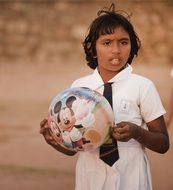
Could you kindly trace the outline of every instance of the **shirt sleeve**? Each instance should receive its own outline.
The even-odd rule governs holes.
[[[143,118],[146,123],[158,118],[159,117],[165,114],[166,112],[162,104],[161,99],[155,86],[150,80],[149,84],[144,84],[140,90],[141,98],[140,97],[140,102],[141,114]]]

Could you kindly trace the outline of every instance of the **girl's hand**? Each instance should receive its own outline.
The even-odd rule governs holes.
[[[147,123],[146,122],[148,129],[145,129],[132,123],[128,122],[122,122],[118,124],[117,123],[117,127],[114,127],[112,131],[112,135],[116,140],[125,142],[133,138],[140,143],[145,147],[151,150],[162,154],[168,151],[169,147],[169,138],[165,123],[164,117],[162,115],[154,120],[151,121]]]
[[[47,119],[43,119],[40,123],[40,135],[41,133],[44,137],[46,142],[51,145],[57,145],[56,141],[54,139],[50,133],[50,130],[48,126],[48,122]]]
[[[71,156],[77,153],[75,152],[77,151],[70,150],[62,146],[58,143],[55,140],[52,136],[50,132],[50,130],[48,126],[48,122],[47,119],[43,119],[40,123],[40,135],[41,133],[44,137],[46,142],[54,148],[60,152],[65,154]]]
[[[112,135],[116,140],[125,142],[130,140],[132,138],[136,139],[140,137],[140,127],[132,123],[128,122],[120,122],[122,123],[118,123],[114,128],[112,132]]]

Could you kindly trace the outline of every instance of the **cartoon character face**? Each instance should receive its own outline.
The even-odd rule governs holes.
[[[76,99],[76,97],[75,96],[71,96],[66,100],[65,105],[66,103],[65,107],[62,107],[62,103],[61,101],[57,102],[55,106],[54,107],[54,113],[57,114],[57,118],[58,124],[60,127],[62,131],[71,131],[76,121],[73,110],[72,111],[72,107],[71,109],[73,103]]]
[[[71,131],[76,121],[76,119],[75,119],[73,111],[72,112],[71,108],[66,107],[66,108],[60,110],[59,114],[58,118],[59,116],[59,124],[62,130],[65,131]]]

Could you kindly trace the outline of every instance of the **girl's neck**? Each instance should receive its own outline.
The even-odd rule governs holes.
[[[118,72],[107,70],[103,69],[105,70],[103,70],[99,68],[98,67],[98,71],[104,83],[106,83],[111,79],[117,74],[118,74]]]
[[[104,83],[106,83],[120,72],[127,67],[127,64],[119,70],[118,71],[114,71],[103,69],[100,67],[97,68],[100,75]]]

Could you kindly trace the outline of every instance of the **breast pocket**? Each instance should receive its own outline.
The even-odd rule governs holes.
[[[119,111],[120,113],[129,114],[131,109],[132,105],[131,101],[123,99],[122,99],[120,103]]]
[[[116,113],[116,118],[118,122],[123,121],[127,121],[135,123],[139,125],[141,125],[142,117],[141,119],[140,109],[138,105],[134,102],[131,100],[126,99],[122,99],[121,98],[120,103],[118,107],[118,111]]]

